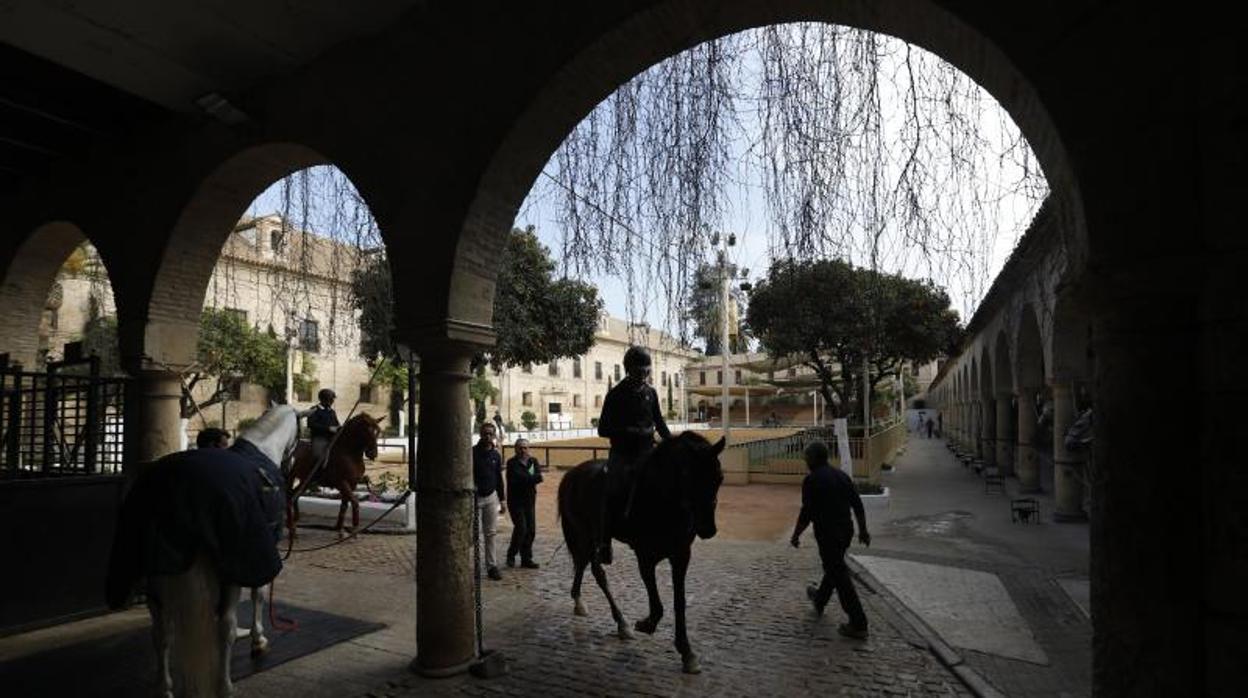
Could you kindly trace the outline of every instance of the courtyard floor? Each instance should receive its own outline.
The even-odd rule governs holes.
[[[570,596],[571,564],[559,546],[553,499],[560,473],[552,470],[539,492],[537,556],[541,570],[506,569],[501,582],[484,581],[485,646],[503,651],[510,671],[501,678],[486,680],[465,676],[439,680],[420,679],[406,669],[415,651],[414,536],[370,534],[345,544],[294,556],[277,582],[277,604],[316,609],[387,626],[245,678],[237,683],[239,696],[578,695],[967,695],[968,689],[928,648],[934,633],[989,685],[1009,695],[1087,695],[1090,689],[1090,625],[1086,616],[1087,526],[1049,523],[1050,501],[1042,524],[1010,524],[1008,498],[984,494],[981,482],[954,462],[940,441],[913,438],[886,481],[893,493],[889,509],[867,512],[874,539],[872,547],[853,546],[872,635],[867,642],[847,640],[835,632],[843,616],[834,602],[822,618],[815,617],[802,591],[820,576],[817,555],[810,534],[796,551],[786,544],[800,499],[799,487],[780,485],[727,486],[721,490],[717,539],[696,542],[689,584],[689,633],[703,666],[702,675],[683,675],[672,642],[670,584],[664,565],[659,574],[667,611],[656,635],[618,640],[603,597],[588,578],[584,590],[589,617],[573,617]],[[145,612],[136,610],[0,641],[0,662],[68,642],[147,625]],[[630,554],[617,546],[617,563],[608,570],[612,586],[630,623],[646,613],[645,595]],[[142,695],[148,687],[131,673],[127,690],[96,692],[100,695]],[[328,531],[301,530],[300,547],[332,540]],[[505,526],[500,536],[501,549],[511,528]]]

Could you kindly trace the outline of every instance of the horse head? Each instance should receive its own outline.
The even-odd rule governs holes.
[[[359,443],[352,446],[360,449],[369,460],[376,460],[378,456],[378,444],[381,433],[381,423],[386,417],[376,418],[362,411],[349,421],[354,427],[353,432],[358,432]]]
[[[723,438],[713,444],[694,432],[684,432],[678,439],[687,447],[687,451],[679,461],[677,466],[683,500],[692,515],[694,532],[702,539],[710,539],[717,534],[716,515],[717,497],[723,478],[719,456],[727,444]]]

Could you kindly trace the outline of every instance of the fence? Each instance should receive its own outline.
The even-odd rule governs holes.
[[[803,476],[806,472],[803,453],[807,445],[814,440],[824,441],[830,448],[833,465],[841,466],[833,427],[812,427],[795,434],[782,437],[758,440],[732,446],[730,450],[744,451],[744,466],[747,472],[761,479],[765,476],[781,476],[787,479]],[[854,477],[878,483],[882,466],[891,460],[904,444],[907,435],[904,423],[899,420],[891,420],[874,426],[874,431],[864,440],[861,427],[850,427],[849,445]]]
[[[45,373],[0,370],[0,478],[9,479],[71,475],[119,474],[122,470],[125,380],[98,376],[98,360],[92,357],[83,361],[50,363]]]

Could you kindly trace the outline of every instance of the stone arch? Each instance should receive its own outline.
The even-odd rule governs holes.
[[[76,223],[59,219],[36,227],[17,249],[4,272],[2,293],[7,302],[0,304],[0,351],[8,352],[12,361],[30,370],[36,364],[39,348],[39,328],[47,301],[61,267],[74,249],[90,239]],[[107,274],[110,266],[100,253]]]
[[[1044,346],[1040,331],[1037,312],[1034,305],[1029,303],[1022,308],[1015,344],[1017,354],[1016,361],[1016,374],[1019,388],[1036,388],[1044,385],[1046,374],[1046,365]]]
[[[1031,83],[996,44],[948,8],[930,0],[905,3],[868,4],[851,1],[780,0],[765,3],[743,0],[705,3],[694,0],[670,0],[634,14],[608,28],[569,61],[557,67],[540,85],[488,161],[459,232],[451,273],[448,317],[483,326],[492,322],[492,295],[497,266],[491,262],[522,202],[550,156],[581,119],[622,84],[654,64],[708,40],[757,27],[790,22],[813,21],[852,26],[894,36],[928,50],[950,62],[996,98],[1010,114],[1034,150],[1053,191],[1068,205],[1078,248],[1085,247],[1082,202],[1068,155],[1057,127]]]
[[[981,368],[980,379],[976,388],[981,398],[986,401],[992,400],[997,384],[995,380],[995,369],[992,359],[992,355],[986,342],[980,349],[979,364]]]
[[[1013,365],[1009,343],[1004,328],[997,333],[994,345],[993,379],[992,388],[994,394],[1010,393],[1014,392]]]
[[[132,360],[141,357],[152,360],[153,367],[189,365],[195,358],[200,314],[208,284],[224,244],[239,219],[254,199],[274,182],[297,170],[328,163],[328,159],[309,147],[292,143],[272,143],[247,148],[224,160],[205,178],[182,210],[169,236],[153,281],[142,327],[123,327],[123,353]]]
[[[1092,324],[1090,315],[1082,303],[1070,296],[1060,296],[1055,305],[1049,354],[1052,358],[1049,376],[1052,380],[1085,380],[1091,377],[1092,363]]]

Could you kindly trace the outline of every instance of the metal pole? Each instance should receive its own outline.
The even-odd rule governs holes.
[[[727,234],[723,238],[723,251],[721,252],[719,268],[721,281],[721,362],[724,379],[721,383],[723,435],[726,443],[730,443],[729,408],[729,382],[731,378],[729,366],[729,322],[728,318],[730,294],[730,282],[727,265]]]

